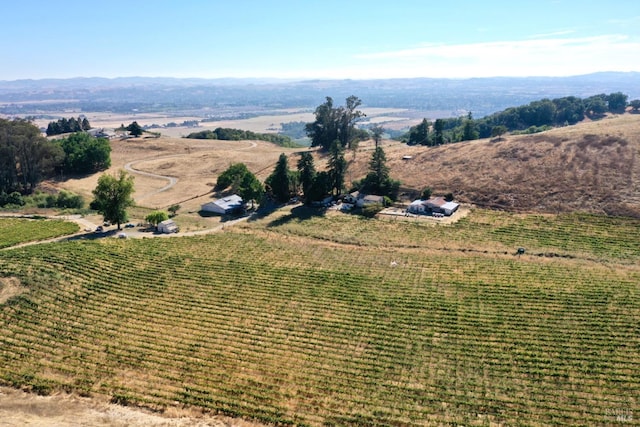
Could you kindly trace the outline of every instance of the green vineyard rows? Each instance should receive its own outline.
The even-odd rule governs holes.
[[[15,218],[0,218],[0,248],[3,248],[26,242],[44,240],[74,233],[78,231],[79,227],[74,223],[58,220],[38,220]]]
[[[640,274],[638,246],[640,231],[638,220],[600,218],[592,216],[520,216],[478,210],[455,225],[438,227],[396,221],[362,220],[356,217],[267,218],[209,236],[135,240],[111,239],[36,245],[4,251],[0,260],[0,277],[16,277],[30,290],[0,305],[0,382],[46,395],[57,390],[107,397],[117,404],[142,406],[161,411],[169,407],[196,407],[214,413],[249,418],[277,425],[363,425],[382,426],[455,425],[601,425],[609,422],[606,415],[622,409],[639,410],[640,386]],[[516,257],[514,244],[528,247],[525,255]]]

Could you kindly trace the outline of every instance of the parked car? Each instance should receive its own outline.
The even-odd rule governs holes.
[[[103,232],[104,230],[103,226],[98,226],[95,230],[95,232]]]
[[[135,226],[135,225],[131,223],[127,223],[125,226],[125,228],[134,228]]]

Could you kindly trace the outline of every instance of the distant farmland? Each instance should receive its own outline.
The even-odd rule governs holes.
[[[491,423],[536,425],[563,424],[600,425],[615,421],[615,414],[637,414],[640,406],[640,335],[637,321],[640,317],[640,221],[589,215],[516,215],[477,210],[450,227],[411,222],[361,219],[350,215],[324,216],[296,208],[210,236],[163,239],[87,241],[36,245],[1,252],[0,276],[16,278],[29,290],[0,305],[0,382],[44,394],[62,390],[159,410],[183,406],[282,425],[482,425]],[[517,246],[527,247],[524,255],[515,255]]]

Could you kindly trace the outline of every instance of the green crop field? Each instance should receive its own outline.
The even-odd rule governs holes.
[[[185,406],[282,425],[582,425],[600,425],[616,422],[615,414],[640,414],[640,220],[582,215],[516,215],[479,210],[451,226],[434,226],[412,221],[368,220],[349,215],[318,216],[298,208],[229,228],[216,235],[162,239],[110,239],[35,245],[2,251],[0,277],[16,277],[29,290],[0,304],[0,382],[44,394],[59,390],[106,397],[119,404],[144,406],[158,411]],[[514,255],[518,246],[526,247],[525,255]]]
[[[18,244],[33,241],[43,240],[71,234],[80,230],[77,224],[60,220],[29,219],[17,218],[0,218],[0,248],[9,247]]]

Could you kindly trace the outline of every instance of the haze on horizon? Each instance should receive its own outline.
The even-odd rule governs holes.
[[[418,0],[387,1],[281,0],[192,1],[179,3],[144,0],[133,2],[118,0],[107,2],[25,0],[4,3],[0,21],[0,44],[3,54],[0,80],[88,77],[125,77],[132,76],[194,78],[368,79],[418,77],[569,76],[605,71],[640,71],[640,11],[635,0],[621,0],[608,4],[570,0],[545,0],[520,2],[456,0],[435,3]]]

